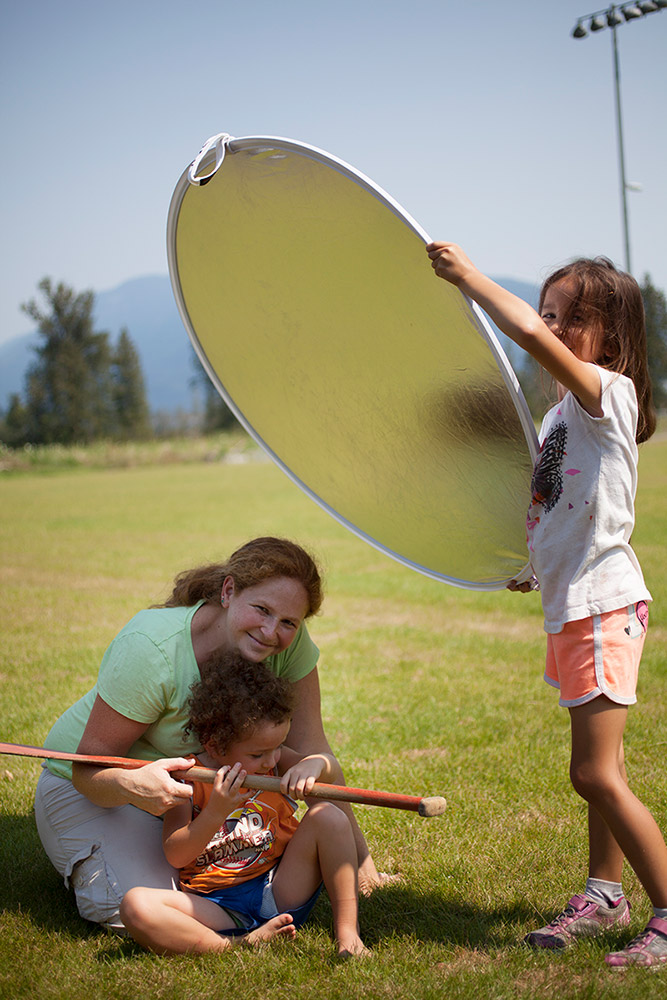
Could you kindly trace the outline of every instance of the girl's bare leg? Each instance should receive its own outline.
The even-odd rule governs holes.
[[[621,883],[624,858],[623,853],[605,821],[595,807],[589,804],[588,809],[589,863],[589,877],[612,882]],[[627,784],[627,776],[624,761],[624,752],[622,738],[618,756],[618,768],[621,779]]]
[[[340,957],[369,954],[359,935],[358,914],[357,850],[352,829],[344,812],[329,802],[320,802],[310,807],[286,849],[273,882],[274,898],[279,909],[288,911],[305,903],[323,880],[332,905],[335,937]]]
[[[627,783],[623,758],[623,735],[628,709],[601,696],[588,703],[570,709],[572,737],[571,780],[576,791],[589,803],[590,873],[593,877],[620,882],[623,855],[627,858],[655,907],[667,907],[667,847],[659,828],[650,813],[631,791]]]
[[[606,823],[602,817],[593,806],[589,804],[588,809],[589,865],[588,873],[591,878],[617,883],[622,883],[622,875],[624,855]]]
[[[210,900],[184,892],[137,887],[128,891],[120,905],[123,922],[134,939],[144,947],[159,954],[174,954],[220,952],[228,950],[236,941],[252,945],[271,940],[279,936],[291,939],[297,934],[290,915],[280,914],[247,935],[235,938],[221,937],[216,931],[232,929],[235,925],[222,908]]]

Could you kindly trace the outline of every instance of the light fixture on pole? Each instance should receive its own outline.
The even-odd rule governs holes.
[[[638,19],[667,7],[667,0],[639,0],[635,3],[631,2],[612,5],[606,9],[587,14],[577,20],[577,24],[571,33],[574,38],[585,38],[589,30],[594,33],[609,27],[612,31],[612,42],[619,160],[622,213],[625,255],[625,269],[631,271],[630,247],[627,202],[627,189],[639,190],[641,186],[626,181],[620,90],[620,72],[616,31],[617,27],[625,22]],[[583,23],[588,21],[588,30]]]

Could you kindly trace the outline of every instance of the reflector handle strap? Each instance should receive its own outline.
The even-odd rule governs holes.
[[[197,186],[202,186],[209,182],[221,165],[224,159],[228,141],[234,137],[227,133],[220,133],[209,138],[205,143],[195,159],[190,166],[188,170],[188,179],[191,184]],[[213,168],[209,173],[198,175],[197,171],[203,160],[209,153],[213,149],[215,149],[215,163]]]

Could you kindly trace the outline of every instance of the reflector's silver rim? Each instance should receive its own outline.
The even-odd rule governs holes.
[[[283,472],[306,494],[331,516],[351,532],[377,550],[420,574],[462,589],[490,592],[503,589],[511,579],[529,576],[528,563],[519,573],[500,581],[489,582],[471,581],[442,574],[415,562],[387,547],[341,515],[292,471],[257,432],[229,395],[208,360],[189,315],[182,291],[176,253],[176,235],[180,208],[187,190],[192,186],[188,178],[190,163],[176,185],[170,204],[167,223],[167,249],[169,276],[179,313],[198,358],[216,389],[245,430]],[[364,174],[344,161],[325,151],[305,143],[278,136],[226,137],[225,143],[230,152],[258,148],[282,149],[308,156],[347,176],[383,203],[427,245],[431,240],[427,233],[390,195]],[[531,459],[534,464],[539,450],[534,424],[518,380],[500,343],[484,314],[477,304],[465,297],[489,346],[513,402],[522,427]],[[203,173],[215,161],[216,155],[213,147],[199,165]]]

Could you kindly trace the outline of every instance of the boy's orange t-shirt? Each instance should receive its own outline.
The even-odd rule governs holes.
[[[242,806],[230,814],[202,853],[180,871],[181,888],[203,893],[233,886],[266,873],[277,863],[298,826],[296,802],[279,792],[257,791],[248,798]],[[193,781],[193,816],[197,815],[209,801],[212,790],[212,785]]]

